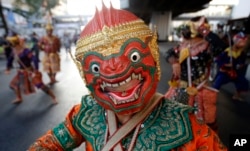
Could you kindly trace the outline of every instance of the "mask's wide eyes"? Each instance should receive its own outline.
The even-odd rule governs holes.
[[[134,62],[138,62],[140,59],[141,58],[139,53],[137,52],[133,52],[130,57],[131,61]]]
[[[99,73],[100,69],[99,65],[95,64],[92,64],[91,67],[91,71],[94,73]]]

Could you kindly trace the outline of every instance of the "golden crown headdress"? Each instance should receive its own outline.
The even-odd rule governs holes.
[[[53,27],[51,23],[47,23],[49,24],[46,24],[45,29],[48,30],[53,30]]]
[[[104,55],[108,55],[118,52],[122,43],[124,43],[127,39],[132,38],[138,38],[145,42],[148,39],[150,39],[148,44],[151,50],[151,52],[157,64],[158,72],[158,76],[160,77],[159,55],[159,51],[157,43],[157,34],[152,32],[149,28],[144,22],[144,21],[139,18],[133,14],[125,10],[115,9],[111,4],[109,9],[103,3],[101,11],[96,9],[95,15],[89,23],[85,27],[81,33],[76,46],[76,51],[75,56],[77,60],[81,62],[83,56],[86,52],[91,51],[96,51]],[[78,61],[78,67],[80,64]],[[81,67],[78,68],[81,70]]]
[[[15,46],[20,45],[20,46],[24,46],[25,42],[24,44],[24,39],[18,36],[19,35],[13,35],[15,36],[10,36],[5,39],[11,44],[11,45],[15,47]]]

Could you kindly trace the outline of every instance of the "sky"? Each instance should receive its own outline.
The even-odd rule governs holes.
[[[68,14],[73,15],[93,15],[96,7],[99,8],[101,7],[102,0],[67,0],[67,8]],[[109,7],[110,1],[111,1],[112,5],[116,8],[120,8],[120,2],[119,0],[107,0],[103,0],[107,7],[108,5]]]

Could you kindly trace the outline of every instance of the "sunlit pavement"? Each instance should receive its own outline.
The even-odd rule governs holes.
[[[15,97],[14,93],[8,86],[10,81],[15,74],[15,69],[12,70],[10,75],[4,75],[5,64],[5,60],[0,58],[0,117],[1,121],[0,128],[0,151],[23,151],[27,149],[29,145],[48,130],[64,120],[65,116],[74,105],[80,103],[81,96],[88,93],[74,63],[68,54],[67,56],[64,49],[61,49],[60,56],[61,54],[61,71],[57,75],[58,82],[53,86],[51,87],[57,97],[59,103],[57,105],[53,105],[50,97],[40,90],[33,94],[27,96],[23,95],[23,102],[19,104],[12,104],[11,102]],[[219,128],[219,135],[224,143],[228,146],[229,140],[229,134],[242,134],[246,133],[250,134],[250,94],[247,94],[245,102],[238,102],[231,99],[234,89],[233,84],[229,84],[222,87],[220,91],[217,104],[218,108],[217,116]],[[161,79],[158,86],[158,91],[162,93],[166,92],[168,88],[167,82],[171,76],[171,68],[166,62],[163,54],[174,44],[168,43],[160,43],[160,64],[162,72]],[[43,78],[45,83],[49,83],[47,75],[43,72]],[[74,150],[83,150],[81,145],[81,147]],[[73,46],[71,50],[75,50]],[[39,57],[42,57],[42,52]]]
[[[14,68],[9,76],[4,74],[5,64],[5,60],[1,59],[0,62],[0,117],[1,121],[0,128],[0,151],[22,151],[26,150],[31,143],[37,138],[43,134],[49,129],[53,127],[60,122],[63,121],[65,116],[74,105],[80,102],[81,96],[88,93],[87,89],[86,89],[74,63],[68,54],[68,57],[63,49],[61,49],[61,72],[58,73],[56,77],[58,81],[55,85],[51,87],[57,97],[59,103],[54,106],[50,97],[40,90],[37,90],[36,93],[27,96],[23,95],[23,102],[19,104],[12,104],[11,102],[15,97],[14,92],[7,86],[16,72]],[[45,83],[48,83],[49,81],[47,74],[43,72],[43,78]],[[41,53],[40,56],[42,58],[43,53]]]

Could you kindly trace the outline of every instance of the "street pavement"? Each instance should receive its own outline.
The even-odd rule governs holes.
[[[4,74],[6,60],[2,57],[0,57],[0,118],[1,122],[0,127],[0,151],[24,151],[39,137],[62,121],[63,121],[70,109],[76,104],[80,103],[81,97],[82,96],[88,93],[74,63],[70,57],[66,55],[65,50],[62,48],[60,53],[61,57],[61,71],[57,75],[58,82],[53,86],[51,88],[56,95],[59,103],[54,106],[49,96],[40,90],[38,90],[33,94],[27,96],[23,95],[23,102],[19,104],[12,104],[11,102],[15,97],[14,93],[8,86],[10,81],[16,72],[14,68],[8,76]],[[229,138],[230,134],[250,134],[250,94],[246,95],[244,102],[234,101],[231,98],[235,90],[232,84],[227,84],[221,88],[218,96],[217,107],[217,117],[219,129],[219,135],[223,143],[228,146],[229,144]],[[162,42],[159,43],[160,49],[160,53],[161,79],[158,86],[158,92],[163,93],[167,92],[168,86],[167,81],[170,80],[171,74],[171,68],[164,58],[164,53],[176,43],[170,43]],[[45,83],[49,82],[47,75],[43,72],[43,79]],[[84,144],[73,151],[82,151]],[[72,46],[72,50],[76,49]],[[41,52],[40,57],[43,55]]]

